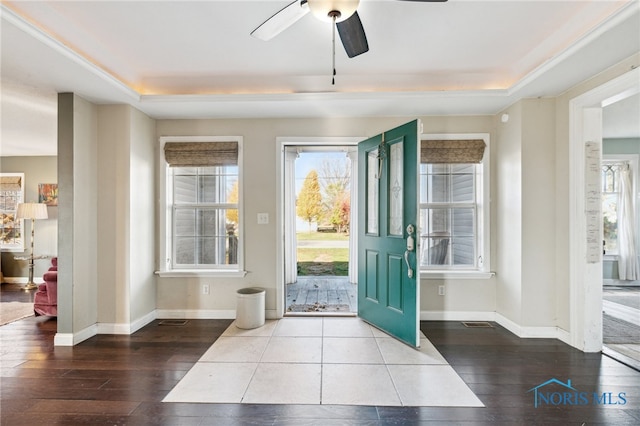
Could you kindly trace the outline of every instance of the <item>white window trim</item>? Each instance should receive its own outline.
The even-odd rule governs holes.
[[[477,189],[477,204],[479,207],[477,214],[477,222],[483,226],[478,226],[477,235],[478,240],[477,245],[477,250],[478,256],[482,256],[482,263],[478,268],[470,269],[420,269],[420,275],[421,279],[488,279],[496,274],[491,272],[490,243],[490,237],[491,233],[490,224],[490,218],[491,214],[490,207],[490,189],[491,185],[490,172],[490,162],[491,154],[490,147],[490,135],[487,133],[473,133],[451,134],[422,134],[420,140],[459,140],[482,139],[486,145],[483,158],[481,171],[482,175],[482,186]]]
[[[243,202],[243,154],[242,136],[165,136],[159,138],[160,151],[159,158],[160,183],[159,194],[159,224],[158,233],[160,242],[158,263],[159,269],[156,273],[162,277],[244,277],[247,273],[244,269],[244,225]],[[238,268],[229,269],[228,267],[216,269],[174,269],[171,264],[172,248],[172,242],[171,238],[172,232],[171,212],[172,208],[172,196],[166,191],[171,185],[169,167],[164,156],[164,147],[167,142],[224,142],[227,141],[236,141],[238,145],[238,188],[239,192],[238,203],[239,218],[238,231]]]

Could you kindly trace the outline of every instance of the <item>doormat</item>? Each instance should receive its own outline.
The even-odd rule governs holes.
[[[472,328],[493,328],[493,326],[488,322],[462,322],[462,323],[465,327]]]
[[[317,302],[313,304],[293,304],[288,307],[287,312],[350,312],[350,308],[348,304],[322,304]]]
[[[183,326],[187,324],[188,322],[188,320],[163,320],[159,322],[158,325],[165,326]]]

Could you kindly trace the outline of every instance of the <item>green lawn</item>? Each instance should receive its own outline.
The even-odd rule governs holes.
[[[348,276],[348,266],[349,250],[346,248],[298,248],[297,252],[298,262],[298,273],[301,276],[316,275]]]
[[[329,232],[298,232],[297,235],[297,239],[300,241],[306,240],[321,241],[348,241],[349,235],[345,233]]]
[[[297,251],[298,262],[348,262],[349,252],[349,248],[298,248]]]

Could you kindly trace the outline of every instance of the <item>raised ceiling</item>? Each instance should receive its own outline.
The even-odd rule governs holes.
[[[336,85],[331,85],[331,26],[309,14],[268,43],[249,36],[252,30],[290,1],[2,1],[2,109],[12,116],[35,107],[33,120],[55,108],[55,93],[72,91],[95,103],[129,103],[154,118],[405,116],[461,114],[493,114],[524,97],[556,96],[583,80],[640,51],[639,1],[525,1],[479,1],[450,0],[445,3],[361,0],[358,11],[367,34],[370,51],[350,60],[338,43]],[[3,115],[3,140],[10,143],[14,135]]]

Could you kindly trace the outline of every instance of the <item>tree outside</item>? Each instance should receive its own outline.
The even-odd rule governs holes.
[[[320,190],[320,186],[318,178],[318,174],[316,170],[311,170],[306,176],[297,199],[296,212],[297,216],[308,222],[310,226],[312,222],[317,222],[321,216],[322,210],[322,198]]]
[[[345,158],[341,159],[323,160],[321,169],[320,180],[322,189],[323,201],[322,203],[323,207],[321,222],[325,224],[330,224],[334,226],[338,232],[348,232],[350,204],[350,162]]]
[[[229,203],[237,204],[238,202],[239,188],[237,179],[232,186],[229,192],[227,199]],[[232,223],[236,225],[239,223],[238,212],[237,208],[232,210],[228,210],[226,214],[227,221]]]
[[[298,192],[296,211],[297,216],[309,224],[309,232],[298,232],[297,236],[298,240],[297,257],[298,263],[298,274],[302,276],[309,275],[320,275],[343,276],[348,275],[348,262],[349,256],[348,239],[350,208],[350,163],[346,157],[338,158],[334,157],[330,158],[326,157],[311,164]],[[312,223],[317,224],[319,232],[312,230]]]

